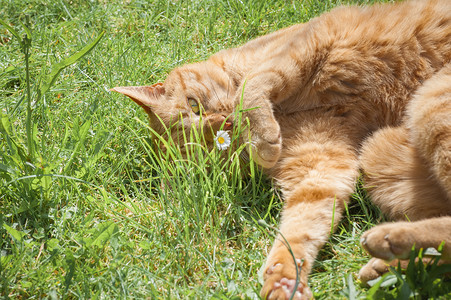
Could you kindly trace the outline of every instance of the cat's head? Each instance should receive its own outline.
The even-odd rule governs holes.
[[[234,102],[233,98],[236,92],[227,73],[214,63],[207,61],[179,67],[173,70],[163,83],[159,83],[149,86],[132,86],[116,87],[112,89],[129,97],[144,109],[149,116],[151,128],[161,136],[165,136],[169,133],[174,141],[181,146],[184,140],[183,135],[188,136],[193,127],[202,132],[208,147],[213,148],[215,135],[219,130],[232,131],[234,126]]]

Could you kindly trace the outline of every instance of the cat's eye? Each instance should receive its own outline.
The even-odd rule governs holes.
[[[195,114],[199,114],[200,113],[200,109],[198,101],[196,101],[196,100],[192,98],[188,98],[188,103],[190,106],[192,110]]]

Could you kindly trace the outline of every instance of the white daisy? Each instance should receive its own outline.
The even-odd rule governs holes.
[[[229,135],[228,132],[222,130],[218,130],[216,135],[215,140],[217,148],[221,150],[225,150],[226,149],[230,146],[231,140]]]

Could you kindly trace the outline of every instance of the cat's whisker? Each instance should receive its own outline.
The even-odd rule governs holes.
[[[243,161],[244,162],[246,163],[250,161],[250,160],[249,156],[246,151],[243,150],[239,155],[239,156]]]

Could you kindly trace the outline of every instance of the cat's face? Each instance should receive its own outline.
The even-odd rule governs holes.
[[[169,74],[164,83],[158,83],[151,86],[139,86],[117,87],[112,90],[125,94],[142,107],[149,115],[151,127],[160,135],[166,135],[168,127],[173,140],[179,144],[183,144],[183,135],[189,136],[189,132],[194,126],[198,131],[202,131],[209,148],[213,147],[215,133],[221,129],[231,131],[233,127],[233,113],[235,108],[233,102],[235,91],[228,75],[219,67],[212,62],[205,62],[188,65],[175,69]]]

